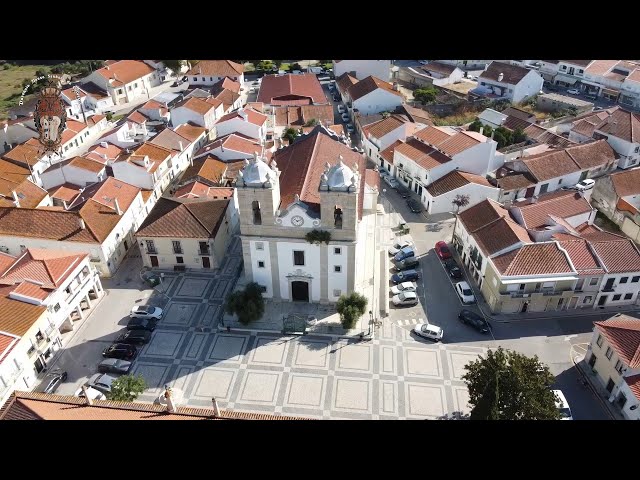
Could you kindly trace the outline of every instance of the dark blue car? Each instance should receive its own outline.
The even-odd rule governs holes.
[[[394,262],[399,262],[407,258],[415,256],[415,253],[412,247],[405,247],[397,253],[394,257]]]
[[[419,272],[415,270],[407,270],[393,274],[391,278],[394,283],[400,283],[404,282],[417,280],[420,276]]]

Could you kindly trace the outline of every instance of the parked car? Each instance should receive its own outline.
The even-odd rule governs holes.
[[[350,120],[350,118],[348,114],[346,113],[342,113],[341,116],[341,118],[344,123],[348,123]]]
[[[98,373],[93,375],[88,381],[85,385],[89,387],[93,388],[105,394],[110,394],[112,382],[117,378],[110,375]]]
[[[347,131],[351,134],[355,132],[354,126],[350,123],[349,122],[346,126]]]
[[[172,87],[178,87],[180,84],[180,82],[176,81],[172,83],[171,86]]]
[[[330,81],[327,85],[329,90],[334,90],[335,88],[335,83],[331,82]]]
[[[469,285],[466,281],[462,281],[455,284],[455,288],[458,295],[464,304],[472,303],[475,302],[475,297]]]
[[[592,179],[584,179],[574,186],[573,188],[578,191],[585,191],[589,190],[593,188],[596,182]]]
[[[441,260],[449,259],[452,258],[451,252],[450,251],[445,241],[440,241],[435,244],[435,251],[438,256]]]
[[[417,292],[401,292],[401,293],[392,297],[392,302],[396,307],[403,306],[415,306],[418,302]]]
[[[149,319],[153,318],[158,320],[162,317],[163,311],[162,309],[158,307],[137,305],[132,308],[129,316],[132,318],[142,318]]]
[[[577,89],[573,88],[567,90],[566,93],[572,95],[579,95],[580,93],[581,92]]]
[[[87,393],[90,399],[93,400],[105,400],[107,399],[106,395],[98,390],[95,389],[90,387],[87,387]],[[83,398],[84,397],[85,397],[84,391],[80,388],[75,392],[74,396]]]
[[[402,240],[395,243],[393,246],[389,247],[388,251],[389,255],[391,255],[395,256],[401,250],[404,248],[413,246],[411,242],[406,240]]]
[[[488,333],[490,330],[490,326],[486,320],[480,315],[474,312],[469,310],[463,309],[458,313],[458,319],[463,323],[469,325],[481,333]]]
[[[409,197],[411,193],[408,189],[399,183],[398,184],[397,188],[396,186],[396,191],[405,199]]]
[[[333,96],[333,101],[335,102],[339,102],[341,101],[341,97],[337,94]]]
[[[394,268],[398,271],[404,271],[404,270],[417,268],[419,265],[419,260],[414,257],[410,257],[400,261],[393,261]]]
[[[157,320],[152,319],[140,318],[131,318],[126,326],[127,330],[145,330],[152,331],[156,329]]]
[[[98,373],[117,374],[128,374],[133,364],[130,361],[112,358],[109,358],[102,361],[98,366]]]
[[[103,350],[102,355],[106,358],[113,358],[131,361],[136,357],[137,353],[137,348],[133,345],[118,343],[114,343]]]
[[[412,282],[404,282],[394,286],[389,290],[392,295],[396,295],[403,292],[415,292],[417,291],[417,287],[416,283]]]
[[[422,205],[417,201],[414,199],[407,199],[407,204],[410,210],[414,213],[419,213],[423,211]]]
[[[134,345],[143,345],[149,342],[152,333],[147,330],[128,330],[121,334],[116,340],[117,343],[120,343]]]
[[[412,246],[408,246],[403,248],[394,256],[394,261],[397,262],[401,261],[409,257],[411,257],[415,256],[415,251],[414,251]]]
[[[397,188],[399,184],[397,180],[394,178],[390,176],[386,176],[382,179],[392,188]]]
[[[565,396],[561,390],[552,390],[556,397],[556,405],[560,413],[561,420],[573,420],[571,410]]]
[[[45,375],[44,379],[41,383],[36,391],[38,392],[50,394],[55,393],[57,389],[61,384],[67,380],[68,375],[66,371],[55,371],[49,373]]]
[[[445,267],[447,271],[447,272],[452,279],[458,280],[463,278],[462,271],[457,264],[453,259],[450,259],[445,262]]]
[[[426,323],[419,323],[414,327],[413,332],[420,337],[436,341],[437,342],[442,340],[443,336],[443,329],[440,327],[432,324]]]
[[[418,60],[418,62],[422,65],[426,65],[430,62],[427,60]]]
[[[410,281],[414,281],[420,278],[419,272],[415,270],[404,270],[406,271],[399,272],[392,275],[391,280],[396,284],[405,282]]]
[[[341,104],[337,107],[338,112],[342,114],[343,113],[345,113],[346,109],[345,111],[345,106]]]

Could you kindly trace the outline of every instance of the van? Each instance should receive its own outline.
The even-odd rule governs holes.
[[[556,405],[560,413],[561,420],[573,420],[571,410],[565,396],[561,390],[552,390],[556,397]]]

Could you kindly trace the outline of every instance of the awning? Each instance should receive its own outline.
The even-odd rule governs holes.
[[[620,91],[614,89],[602,88],[602,90],[601,92],[603,95],[616,96],[620,95]]]
[[[577,78],[570,76],[566,76],[561,74],[557,74],[555,78],[556,82],[560,81],[569,85],[574,85],[578,80]]]

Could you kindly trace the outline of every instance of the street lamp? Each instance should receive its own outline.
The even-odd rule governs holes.
[[[374,321],[373,317],[373,313],[370,309],[369,314],[370,318],[369,327],[368,335],[371,335],[372,327]]]

